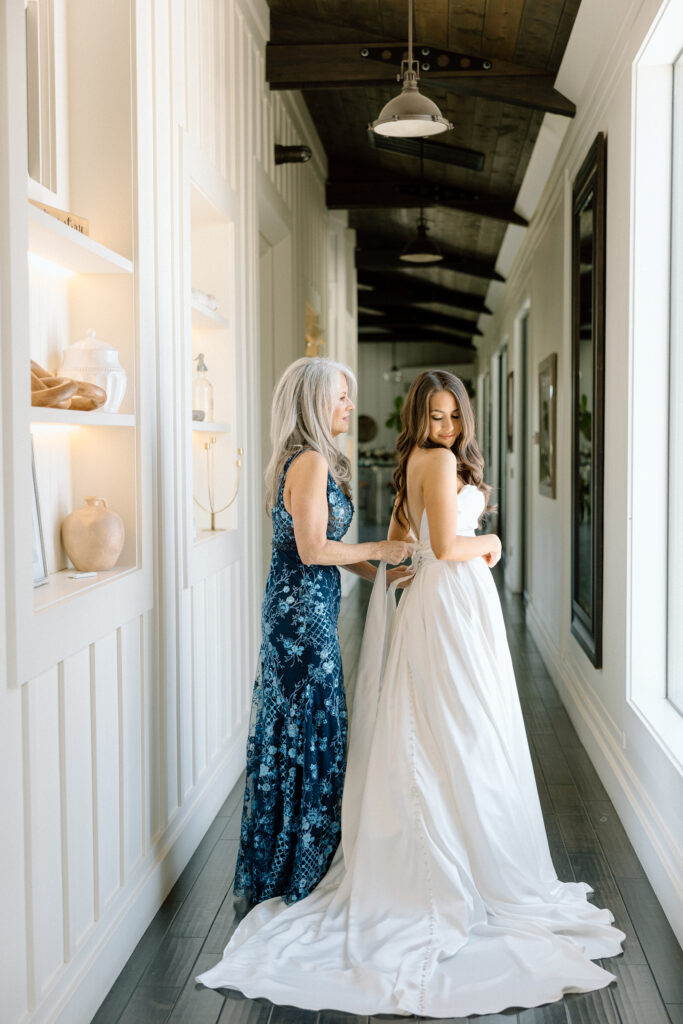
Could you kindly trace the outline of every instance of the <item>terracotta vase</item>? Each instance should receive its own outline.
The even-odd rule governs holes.
[[[123,546],[125,534],[123,521],[119,514],[108,508],[105,498],[93,497],[85,497],[86,507],[71,512],[62,522],[61,531],[62,541],[67,554],[77,571],[101,571],[113,568],[119,557]]]

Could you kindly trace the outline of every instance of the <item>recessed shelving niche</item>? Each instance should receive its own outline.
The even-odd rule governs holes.
[[[140,324],[146,301],[140,294],[137,262],[141,222],[136,216],[138,177],[134,141],[137,128],[134,54],[134,5],[128,0],[103,6],[87,0],[68,0],[51,59],[54,72],[54,158],[48,183],[25,177],[26,158],[17,153],[12,183],[20,206],[23,179],[26,231],[13,233],[15,265],[26,265],[25,288],[14,289],[17,306],[12,342],[17,373],[12,402],[13,531],[16,536],[14,626],[9,646],[10,676],[22,684],[149,606],[151,597],[151,567],[143,567],[143,493],[140,429],[151,411],[139,409],[140,375],[145,362],[140,345]],[[28,357],[58,375],[66,348],[92,329],[116,350],[127,377],[126,393],[118,412],[87,412],[30,406]],[[68,578],[74,573],[61,543],[60,523],[90,495],[102,496],[124,521],[125,543],[115,568],[92,577]],[[36,481],[49,581],[34,589],[31,568],[34,539],[31,516],[32,485],[29,433],[33,443]],[[87,232],[81,232],[28,200],[45,204],[87,220]],[[35,139],[30,119],[34,114],[29,103],[29,137]],[[28,75],[37,71],[29,61]]]
[[[240,439],[235,436],[238,410],[236,341],[235,336],[235,198],[225,181],[202,153],[184,134],[182,140],[184,224],[190,243],[187,247],[182,292],[185,297],[185,382],[184,393],[186,509],[186,581],[188,585],[216,571],[236,557],[239,522],[239,498],[215,518],[216,531],[212,531],[208,507],[221,508],[232,497],[238,478],[236,464]],[[201,352],[213,390],[213,419],[209,421],[192,420],[195,361]],[[210,465],[213,469],[213,488],[209,486]],[[198,291],[209,298],[203,302]]]

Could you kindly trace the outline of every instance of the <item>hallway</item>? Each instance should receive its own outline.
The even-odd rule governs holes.
[[[468,1018],[486,1024],[674,1024],[683,1023],[683,954],[607,795],[561,703],[526,625],[522,599],[502,593],[503,607],[552,856],[560,878],[585,880],[595,888],[595,901],[612,909],[618,925],[627,935],[624,954],[604,964],[618,979],[609,989],[568,997],[562,1002],[524,1011]],[[235,925],[232,903],[232,881],[237,851],[242,783],[240,778],[94,1018],[93,1024],[314,1024],[348,1024],[368,1020],[330,1011],[318,1014],[293,1008],[275,1007],[263,1000],[250,1001],[233,992],[228,997],[195,984],[194,976],[216,964]],[[340,637],[348,692],[352,694],[369,585],[361,582],[342,603]]]

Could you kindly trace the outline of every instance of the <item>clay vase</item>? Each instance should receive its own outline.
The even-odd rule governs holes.
[[[119,557],[123,546],[125,534],[123,521],[119,514],[108,508],[105,498],[93,497],[85,497],[86,507],[71,512],[63,521],[61,527],[62,541],[67,554],[77,571],[101,571],[113,568]]]

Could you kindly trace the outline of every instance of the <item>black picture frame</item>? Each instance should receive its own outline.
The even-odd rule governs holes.
[[[572,407],[571,604],[571,632],[596,668],[602,667],[604,480],[605,362],[605,253],[606,231],[606,136],[599,132],[574,181],[572,196]]]
[[[538,371],[539,403],[539,493],[552,499],[556,499],[557,465],[556,453],[557,449],[557,353],[552,353],[539,364]]]

